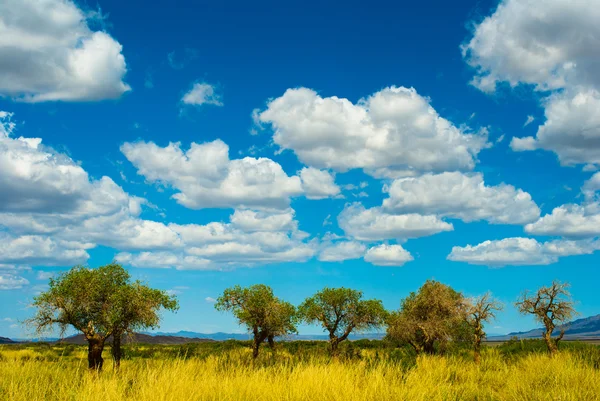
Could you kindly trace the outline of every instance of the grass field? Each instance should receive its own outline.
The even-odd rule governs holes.
[[[584,344],[569,344],[553,359],[543,351],[543,344],[533,341],[511,342],[498,347],[485,347],[481,366],[474,365],[469,349],[452,349],[444,356],[414,356],[409,349],[388,348],[378,341],[361,341],[344,347],[339,360],[331,360],[325,353],[325,344],[317,342],[296,342],[280,345],[275,353],[265,349],[257,361],[253,362],[246,344],[238,342],[215,343],[180,346],[129,346],[120,372],[114,372],[107,351],[105,370],[99,374],[87,372],[86,347],[57,345],[22,345],[0,346],[0,400],[23,401],[75,400],[80,401],[141,400],[259,400],[266,401],[297,400],[357,401],[374,400],[600,400],[600,347]]]

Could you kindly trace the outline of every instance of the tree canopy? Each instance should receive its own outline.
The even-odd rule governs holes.
[[[117,368],[119,367],[122,355],[121,348],[121,340],[123,335],[131,335],[137,330],[157,328],[160,322],[160,316],[159,311],[163,309],[172,311],[176,311],[179,307],[178,303],[174,296],[171,296],[164,291],[151,288],[147,286],[139,281],[136,281],[120,288],[118,292],[114,294],[114,306],[110,311],[110,319],[113,327],[111,352]]]
[[[555,281],[549,286],[543,286],[534,293],[525,291],[516,303],[518,310],[524,314],[532,314],[538,322],[544,324],[545,328],[543,336],[550,353],[553,354],[558,351],[558,343],[563,338],[565,331],[565,327],[561,327],[559,335],[555,338],[551,337],[557,325],[567,323],[577,314],[574,308],[574,303],[568,290],[569,284]]]
[[[297,332],[296,325],[296,309],[293,305],[274,296],[272,289],[268,285],[258,284],[244,288],[237,286],[226,289],[222,295],[217,300],[215,308],[220,311],[232,312],[240,324],[246,326],[253,335],[253,357],[257,358],[260,346],[266,339],[273,346],[273,338]]]
[[[361,331],[378,328],[384,325],[387,313],[380,300],[362,300],[363,292],[346,288],[325,288],[307,299],[299,306],[299,316],[309,324],[319,324],[329,333],[331,354],[336,354],[339,343],[347,339],[352,331]]]
[[[138,329],[157,326],[160,318],[158,313],[161,308],[176,310],[178,306],[176,300],[162,291],[149,288],[139,281],[131,283],[129,274],[120,264],[112,263],[93,269],[82,266],[77,266],[58,276],[49,280],[49,289],[34,298],[33,306],[37,309],[36,315],[29,320],[38,333],[44,332],[58,325],[62,337],[70,326],[83,334],[89,345],[88,354],[88,362],[91,369],[101,369],[103,364],[102,353],[106,339],[111,335],[120,352],[120,336]]]
[[[394,341],[408,343],[418,352],[435,353],[435,343],[444,346],[451,338],[465,337],[466,325],[466,306],[464,296],[445,284],[432,280],[427,280],[417,292],[411,292],[408,297],[402,300],[400,310],[391,314],[388,323],[387,337]]]

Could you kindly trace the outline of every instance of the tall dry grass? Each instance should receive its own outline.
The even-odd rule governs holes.
[[[135,359],[124,361],[121,372],[113,373],[109,360],[102,374],[90,374],[87,370],[82,349],[67,357],[48,359],[41,353],[31,349],[13,350],[5,348],[0,350],[0,400],[21,401],[71,400],[75,401],[236,400],[250,401],[317,400],[331,401],[400,400],[416,401],[447,400],[520,400],[524,401],[545,400],[600,400],[600,371],[575,352],[562,351],[555,359],[538,352],[515,359],[505,358],[495,349],[485,349],[481,365],[477,366],[464,357],[422,356],[410,365],[376,359],[371,351],[363,349],[363,359],[345,362],[329,361],[326,357],[298,361],[284,350],[270,363],[251,363],[248,350],[238,349],[204,358],[172,359]]]

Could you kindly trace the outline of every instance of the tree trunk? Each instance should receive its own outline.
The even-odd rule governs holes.
[[[97,334],[87,338],[88,344],[88,366],[90,370],[100,371],[102,370],[104,359],[103,361],[102,355],[104,344],[105,339]]]
[[[434,341],[429,340],[425,342],[423,346],[423,351],[428,354],[433,355],[435,352]]]
[[[115,371],[120,369],[120,361],[122,357],[121,341],[122,335],[122,334],[118,332],[113,334],[113,341],[111,349],[111,353],[113,358],[114,366]]]
[[[271,335],[267,337],[268,342],[269,346],[272,350],[275,350],[275,346],[274,337]]]
[[[557,342],[553,341],[555,340],[551,337],[551,332],[546,332],[544,335],[544,339],[548,348],[550,354],[553,356],[558,352]]]
[[[261,344],[267,337],[267,335],[263,332],[259,332],[256,328],[254,331],[254,336],[252,346],[253,355],[253,359],[257,358],[259,354],[259,348]]]
[[[414,349],[417,355],[419,355],[422,351],[422,347],[418,344],[417,343],[412,341],[408,341],[408,342]]]
[[[338,355],[338,346],[340,341],[339,340],[337,337],[332,337],[334,338],[330,338],[330,353],[332,357],[337,357]]]
[[[259,344],[256,340],[256,339],[253,341],[252,348],[253,354],[252,352],[253,359],[256,359],[258,357],[259,353],[260,342]]]
[[[474,360],[477,365],[481,364],[480,363],[481,356],[480,352],[481,348],[481,337],[478,335],[475,336],[474,345]]]

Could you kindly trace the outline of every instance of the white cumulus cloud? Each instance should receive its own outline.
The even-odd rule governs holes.
[[[189,91],[185,93],[181,100],[186,105],[200,106],[205,104],[219,106],[223,106],[223,101],[222,103],[221,97],[217,92],[215,87],[207,83],[194,83]]]
[[[591,200],[595,198],[597,192],[600,191],[600,172],[596,172],[591,178],[586,181],[582,187],[582,193],[586,199]]]
[[[510,146],[513,151],[517,152],[526,151],[530,151],[538,149],[538,143],[534,137],[529,136],[521,138],[515,137],[511,138]]]
[[[429,171],[472,170],[477,162],[477,156],[480,150],[488,146],[486,133],[476,134],[466,132],[438,114],[430,104],[429,99],[421,96],[412,88],[388,87],[354,104],[347,99],[335,97],[322,97],[313,90],[305,88],[289,89],[280,97],[269,102],[266,109],[259,114],[260,122],[271,125],[274,131],[273,140],[282,149],[291,149],[303,163],[316,168],[326,168],[342,172],[359,167],[372,175],[389,177],[406,176]]]
[[[410,261],[414,260],[411,254],[400,245],[392,245],[383,244],[369,248],[364,257],[364,260],[374,265],[381,266],[401,266]]]
[[[23,288],[25,286],[29,285],[29,281],[22,277],[12,275],[4,274],[0,274],[0,290],[10,290]]]
[[[589,164],[600,165],[600,90],[591,89],[571,89],[552,95],[544,101],[546,121],[538,129],[535,141],[535,147],[555,152],[563,165]]]
[[[302,182],[302,186],[306,196],[309,199],[322,199],[339,195],[341,191],[339,187],[335,182],[335,176],[325,170],[321,170],[310,167],[305,167],[300,172],[300,177]]]
[[[538,221],[525,225],[525,231],[531,234],[540,235],[559,236],[575,238],[595,237],[600,235],[600,204],[596,203],[589,203],[584,205],[570,204],[564,205],[554,208],[552,212],[542,217]]]
[[[110,247],[120,251],[116,258],[120,262],[139,267],[173,267],[181,269],[226,269],[241,266],[256,266],[267,263],[305,261],[313,257],[316,251],[316,242],[307,239],[309,234],[299,230],[294,211],[288,207],[290,195],[303,193],[299,176],[288,177],[279,165],[268,159],[229,160],[227,146],[219,141],[193,148],[185,154],[176,151],[176,145],[161,149],[153,144],[144,144],[150,152],[131,147],[130,158],[149,156],[141,168],[149,180],[172,181],[186,185],[188,177],[200,186],[197,190],[213,190],[203,199],[216,200],[211,205],[219,204],[219,195],[229,192],[224,204],[255,204],[264,207],[257,209],[240,208],[235,210],[228,223],[214,222],[203,225],[193,224],[170,224],[141,218],[142,208],[148,201],[128,194],[110,178],[91,179],[85,170],[69,157],[43,146],[38,138],[13,138],[14,123],[4,121],[0,126],[0,238],[0,260],[4,266],[14,265],[11,270],[28,265],[44,265],[63,266],[85,263],[89,257],[88,250],[99,245]],[[0,118],[10,119],[9,113],[1,113]]]
[[[481,173],[465,174],[457,172],[438,174],[428,174],[414,178],[407,178],[395,180],[387,189],[390,197],[383,201],[383,210],[397,214],[416,213],[425,215],[433,214],[461,219],[466,222],[485,220],[495,224],[523,224],[534,221],[539,217],[540,211],[528,193],[507,184],[502,184],[495,186],[486,186]]]
[[[318,258],[320,261],[331,262],[338,262],[346,260],[357,259],[363,256],[366,247],[365,245],[355,241],[341,241],[339,242],[327,244],[319,253]]]
[[[166,184],[180,191],[173,196],[181,205],[195,209],[214,207],[227,208],[257,208],[288,209],[291,197],[303,194],[300,177],[288,176],[279,164],[268,158],[258,158],[229,159],[229,147],[219,139],[215,141],[201,144],[192,143],[189,150],[182,150],[180,143],[171,143],[165,147],[161,147],[151,142],[124,143],[120,149],[128,159],[148,181]]]
[[[233,215],[230,217],[231,225],[245,232],[266,231],[292,231],[297,229],[297,221],[294,220],[295,212],[292,208],[281,212],[274,211],[269,213],[263,211],[245,210],[235,210]]]
[[[600,51],[600,23],[600,9],[596,0],[585,0],[574,2],[562,0],[503,0],[494,13],[475,26],[472,39],[463,46],[463,54],[468,63],[477,70],[472,84],[486,92],[495,92],[498,83],[505,82],[514,87],[521,84],[532,85],[536,90],[553,92],[542,101],[546,121],[538,127],[536,137],[514,138],[510,146],[516,151],[543,149],[555,152],[563,165],[585,164],[600,165]]]
[[[17,237],[6,234],[0,234],[0,258],[3,263],[8,263],[34,265],[49,265],[56,266],[82,264],[88,260],[89,255],[85,250],[94,247],[93,244],[84,243],[73,241],[58,240],[47,237],[37,236],[23,236]]]
[[[598,241],[585,240],[579,241],[557,240],[541,243],[531,238],[516,237],[492,241],[488,240],[476,245],[468,245],[464,247],[454,246],[447,258],[449,260],[463,262],[476,265],[484,265],[492,267],[500,267],[510,265],[545,265],[556,263],[560,257],[575,255],[590,254],[599,249],[600,245]]]
[[[443,221],[435,215],[422,215],[413,213],[397,215],[393,214],[388,214],[378,207],[366,209],[360,203],[353,203],[345,207],[338,217],[338,226],[349,236],[360,241],[377,241],[389,239],[407,239],[428,236],[441,232],[454,230],[452,224]]]
[[[131,89],[123,80],[127,70],[125,59],[122,53],[122,45],[106,32],[92,30],[88,23],[90,19],[98,18],[98,13],[87,13],[82,10],[71,0],[3,0],[0,4],[0,95],[28,102],[58,101],[86,101],[117,98]]]
[[[493,13],[476,26],[470,41],[463,46],[463,53],[468,63],[478,71],[473,81],[474,85],[485,91],[494,91],[498,82],[508,82],[512,87],[523,83],[534,84],[538,90],[559,89],[569,85],[600,85],[597,65],[600,55],[597,50],[600,45],[600,11],[596,0],[585,0],[574,2],[562,0],[503,0]]]
[[[293,220],[293,210],[282,213],[275,211],[270,215],[263,211],[236,211],[232,214],[230,223],[213,222],[206,224],[169,224],[168,229],[175,233],[181,241],[181,246],[166,250],[146,251],[136,253],[128,252],[119,253],[116,258],[119,262],[137,267],[213,270],[217,270],[282,262],[301,262],[312,258],[316,251],[316,244],[312,241],[306,241],[307,234],[297,229],[297,222]]]

